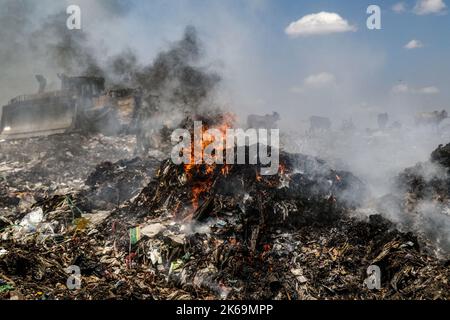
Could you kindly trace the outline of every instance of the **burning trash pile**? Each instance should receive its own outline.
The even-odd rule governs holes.
[[[11,213],[0,220],[0,297],[4,299],[299,299],[448,299],[450,273],[447,263],[424,251],[416,234],[398,231],[395,225],[379,215],[373,215],[366,219],[355,218],[350,213],[357,211],[368,196],[364,184],[350,172],[332,170],[323,160],[300,154],[291,154],[281,151],[279,169],[276,175],[261,175],[261,165],[204,164],[198,165],[174,164],[171,159],[160,161],[152,158],[103,162],[84,178],[83,186],[68,193],[51,193],[36,200],[28,211]],[[380,282],[377,288],[369,287],[367,270],[371,265],[380,268]]]
[[[397,232],[394,225],[378,215],[371,216],[367,222],[348,217],[348,211],[357,208],[366,196],[363,184],[349,172],[335,172],[322,161],[308,156],[281,153],[281,167],[277,176],[259,176],[257,166],[202,165],[193,167],[163,162],[155,179],[144,189],[131,206],[112,214],[122,218],[121,222],[134,221],[123,230],[139,230],[142,239],[128,249],[141,254],[134,255],[135,263],[152,266],[162,282],[185,291],[180,298],[279,299],[360,299],[448,298],[448,268],[438,260],[423,253],[414,234]],[[373,291],[365,287],[366,270],[369,265],[378,265],[382,271],[382,289]],[[125,249],[129,244],[128,233],[115,234],[114,241]]]

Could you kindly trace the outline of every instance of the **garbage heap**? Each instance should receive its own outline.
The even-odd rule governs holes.
[[[435,150],[432,153],[429,161],[416,164],[415,166],[406,169],[396,178],[397,187],[407,196],[406,211],[413,211],[417,206],[419,201],[426,199],[439,201],[442,203],[448,202],[450,198],[450,178],[449,174],[450,166],[450,144],[445,146],[441,145]]]
[[[404,227],[415,232],[424,239],[424,244],[437,255],[448,259],[450,251],[450,144],[445,145],[441,145],[435,150],[432,153],[429,161],[419,163],[412,167],[406,169],[397,176],[395,180],[395,187],[391,195],[391,199],[387,202],[388,206],[387,211],[395,211],[400,213],[399,219]]]
[[[122,159],[126,159],[133,154],[135,138],[131,136],[111,137],[100,135],[87,136],[76,133],[71,134],[59,135],[22,140],[0,141],[0,215],[16,214],[27,210],[40,199],[59,194],[73,193],[86,188],[85,182],[87,178],[96,168],[98,164],[107,161],[114,163]]]
[[[259,165],[175,165],[169,159],[160,163],[153,159],[101,164],[85,182],[89,188],[67,194],[53,195],[35,203],[31,212],[1,220],[0,265],[0,299],[296,299],[450,299],[448,262],[440,260],[423,250],[415,234],[398,231],[395,225],[377,214],[365,219],[352,218],[367,195],[363,183],[351,173],[334,170],[321,160],[304,155],[281,152],[279,174],[262,177]],[[150,183],[140,187],[146,179],[135,182],[129,179],[146,167],[156,169]],[[369,266],[380,267],[380,285],[377,289],[367,284]],[[111,190],[122,190],[118,182],[134,185],[133,192],[112,196]],[[80,276],[71,274],[70,265],[79,268]]]
[[[121,217],[120,224],[135,216],[134,224],[126,226],[125,230],[138,226],[142,239],[130,247],[135,265],[152,265],[160,281],[180,290],[176,298],[280,299],[368,299],[439,298],[448,297],[448,280],[450,274],[444,264],[421,251],[417,238],[413,234],[397,232],[394,225],[377,214],[365,221],[350,218],[348,213],[356,208],[365,200],[366,194],[363,183],[349,172],[334,171],[319,159],[306,156],[281,153],[281,163],[278,176],[259,176],[259,166],[246,165],[190,166],[174,165],[170,160],[163,162],[155,179],[144,189],[131,206],[115,213]],[[382,285],[380,290],[370,290],[365,284],[367,268],[372,265],[380,266]],[[124,249],[130,244],[127,232],[117,232],[113,237],[116,244]],[[114,227],[106,223],[106,231]]]

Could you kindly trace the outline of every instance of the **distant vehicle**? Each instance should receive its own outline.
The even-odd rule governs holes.
[[[397,130],[402,129],[403,126],[402,125],[399,121],[396,121],[392,123],[389,127],[389,129],[393,129]]]
[[[328,131],[331,129],[332,123],[330,119],[325,117],[315,116],[311,116],[309,120],[310,120],[310,132],[313,132]]]
[[[341,127],[341,131],[351,132],[352,131],[356,130],[356,127],[352,119],[346,119],[348,120],[343,120]]]
[[[439,125],[443,120],[448,118],[448,113],[444,110],[441,111],[425,112],[424,112],[416,114],[415,119],[415,124],[419,126],[433,126],[438,127]]]
[[[268,115],[268,114],[264,116],[256,115],[253,114],[248,116],[247,121],[247,126],[248,128],[259,129],[273,129],[277,128],[277,123],[280,119],[280,115],[276,112],[272,112],[274,113],[272,115]]]
[[[87,132],[98,131],[108,134],[114,134],[131,126],[136,109],[139,108],[140,100],[136,90],[127,88],[119,89],[105,90],[105,79],[97,77],[68,77],[64,75],[58,75],[61,81],[61,87],[60,91],[45,92],[46,80],[42,75],[35,76],[39,84],[38,94],[24,95],[15,98],[2,108],[0,127],[0,139],[18,139],[81,131]]]

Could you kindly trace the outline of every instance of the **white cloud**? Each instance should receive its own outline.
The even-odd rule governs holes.
[[[304,80],[304,84],[308,86],[319,87],[327,86],[335,83],[336,82],[336,78],[333,74],[326,72],[321,72],[323,73],[314,74],[309,76]]]
[[[393,85],[392,91],[393,93],[398,94],[402,93],[406,93],[410,92],[410,90],[409,85],[401,83],[403,84],[398,84],[394,86]]]
[[[421,48],[423,47],[423,43],[421,41],[414,39],[413,39],[404,46],[405,49],[410,49],[408,50],[413,49]]]
[[[397,3],[392,6],[392,10],[397,13],[402,13],[406,12],[406,4],[404,2],[400,2],[398,3]]]
[[[425,87],[418,90],[419,93],[424,94],[438,94],[440,91],[437,87],[433,86],[429,86],[431,87]]]
[[[295,93],[300,93],[304,92],[308,89],[328,88],[333,86],[336,85],[336,78],[334,74],[326,72],[320,72],[322,73],[313,74],[305,78],[302,85],[298,87],[294,87],[290,90]]]
[[[418,15],[437,14],[444,13],[446,8],[446,5],[443,0],[418,0],[413,10],[414,13]]]
[[[291,23],[285,30],[286,34],[293,36],[303,36],[322,35],[334,33],[339,33],[352,31],[356,31],[355,27],[350,25],[347,20],[343,19],[341,16],[336,13],[324,12],[319,13],[307,15],[296,21]]]
[[[423,87],[418,89],[410,87],[409,85],[404,83],[400,83],[392,87],[392,93],[397,94],[418,94],[429,95],[438,94],[440,91],[437,87],[433,86]]]

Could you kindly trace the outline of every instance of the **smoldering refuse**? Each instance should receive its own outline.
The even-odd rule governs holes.
[[[279,129],[271,129],[270,132],[266,129],[248,129],[245,131],[241,129],[233,129],[227,128],[224,130],[213,128],[203,130],[203,123],[195,120],[194,125],[193,142],[190,133],[187,129],[176,129],[171,136],[172,143],[178,143],[173,148],[171,153],[172,161],[176,164],[193,164],[198,165],[205,163],[209,165],[216,164],[226,164],[230,165],[235,164],[241,165],[248,164],[254,164],[271,165],[268,167],[261,167],[261,175],[275,175],[279,169]]]

